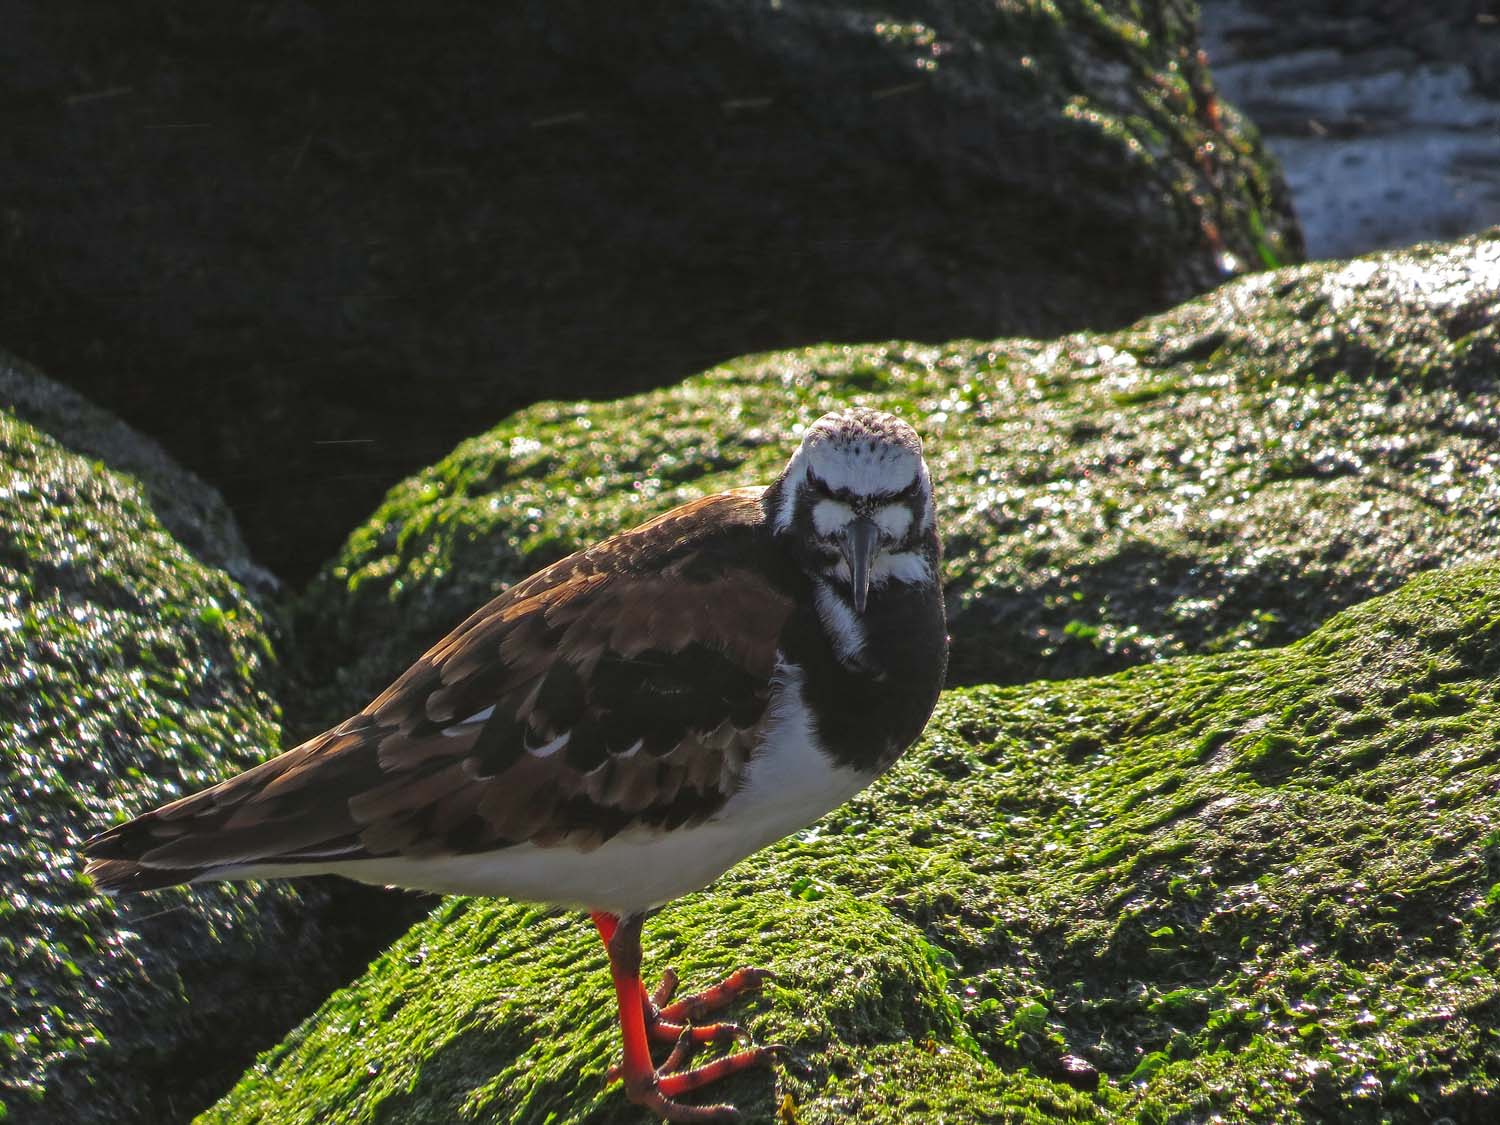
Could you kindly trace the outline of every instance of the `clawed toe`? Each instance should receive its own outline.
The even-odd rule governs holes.
[[[625,1077],[628,1097],[669,1122],[728,1122],[742,1119],[734,1107],[727,1105],[692,1106],[679,1103],[674,1098],[724,1079],[743,1070],[786,1057],[787,1052],[779,1045],[749,1046],[695,1067],[688,1066],[698,1045],[748,1043],[751,1039],[743,1027],[733,1022],[701,1022],[746,995],[758,991],[772,974],[761,968],[743,967],[705,990],[673,1000],[681,978],[674,968],[665,969],[656,988],[647,993],[642,985],[643,1016],[648,1040],[673,1045],[665,1061],[641,1081],[632,1082],[618,1066],[609,1071],[610,1080]]]
[[[718,984],[670,1003],[656,1002],[658,1018],[673,1022],[699,1022],[705,1017],[730,1005],[743,996],[760,990],[765,982],[773,977],[769,970],[752,967],[743,967],[736,970]],[[653,996],[661,995],[664,1001],[670,998],[677,984],[677,974],[668,969]],[[669,978],[671,987],[667,989]]]
[[[786,1049],[780,1045],[756,1046],[724,1056],[690,1070],[678,1069],[690,1054],[690,1040],[684,1035],[663,1066],[637,1087],[627,1080],[626,1091],[631,1100],[655,1112],[669,1122],[738,1122],[741,1118],[735,1107],[725,1104],[702,1106],[683,1105],[675,1100],[677,1096],[694,1091],[755,1066],[764,1065],[786,1056]]]
[[[707,989],[672,1001],[680,978],[676,970],[670,967],[664,970],[658,986],[642,998],[647,1035],[656,1042],[676,1044],[684,1034],[690,1035],[694,1043],[727,1045],[736,1042],[749,1042],[749,1036],[739,1024],[732,1022],[704,1022],[707,1017],[733,1003],[742,996],[759,990],[772,975],[768,970],[749,967],[740,968],[719,983]]]
[[[737,1042],[749,1042],[749,1035],[738,1023],[720,1022],[700,1025],[647,1018],[647,1034],[654,1042],[675,1044],[686,1034],[695,1044],[711,1044],[726,1045]]]
[[[759,990],[771,974],[761,968],[740,968],[714,987],[672,1002],[679,980],[676,970],[666,969],[658,986],[649,992],[640,978],[640,931],[643,914],[617,915],[597,911],[592,916],[607,950],[618,1004],[623,1046],[623,1065],[609,1070],[609,1079],[623,1078],[626,1095],[633,1101],[671,1123],[728,1122],[741,1120],[738,1111],[726,1104],[702,1106],[684,1105],[674,1099],[752,1067],[786,1056],[780,1046],[748,1046],[694,1067],[688,1066],[697,1045],[707,1043],[725,1044],[749,1038],[737,1023],[702,1023],[704,1017],[729,1005],[744,994]],[[660,1066],[653,1063],[652,1041],[673,1043],[670,1053]]]
[[[659,1008],[669,1003],[679,983],[679,975],[675,967],[670,966],[663,969],[661,977],[655,990],[651,992],[648,998],[653,1008]]]

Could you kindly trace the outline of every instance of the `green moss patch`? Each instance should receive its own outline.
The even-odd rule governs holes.
[[[79,843],[110,824],[259,761],[280,739],[269,688],[275,675],[274,654],[257,607],[225,572],[203,565],[164,529],[145,485],[64,448],[31,425],[0,412],[0,889],[0,1119],[30,1122],[166,1121],[208,1101],[227,1084],[225,1069],[257,1038],[274,1039],[293,1011],[335,984],[317,923],[303,913],[323,896],[315,889],[173,891],[116,902],[97,895],[82,877]]]
[[[877,785],[806,832],[742,864],[709,890],[668,906],[646,926],[647,971],[675,962],[694,986],[749,961],[774,969],[777,981],[739,1012],[760,1040],[787,1042],[795,1056],[773,1072],[743,1076],[722,1090],[761,1120],[813,1122],[1211,1120],[1480,1121],[1500,1107],[1500,568],[1436,572],[1349,611],[1285,650],[1181,658],[1097,679],[949,691],[921,745]],[[643,1119],[604,1078],[617,1047],[604,955],[583,920],[501,903],[451,899],[255,1067],[204,1120],[216,1122],[623,1122]]]
[[[263,602],[276,589],[275,579],[251,559],[233,515],[218,493],[171,459],[160,447],[102,408],[7,353],[0,351],[0,402],[8,414],[31,425],[68,450],[135,478],[154,516],[177,543],[204,565],[223,569]]]
[[[1263,648],[1303,635],[1332,614],[1429,567],[1490,557],[1500,539],[1500,336],[1492,311],[1500,297],[1500,240],[1481,238],[1253,276],[1121,333],[1055,340],[821,347],[740,359],[670,389],[610,402],[545,403],[522,412],[397,487],[322,573],[303,605],[311,712],[328,721],[365,702],[422,649],[498,590],[544,563],[694,496],[773,477],[812,418],[845,402],[879,406],[909,417],[925,435],[940,496],[955,682],[1014,682],[1098,673],[1176,654]]]

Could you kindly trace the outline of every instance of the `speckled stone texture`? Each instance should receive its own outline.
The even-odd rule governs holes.
[[[255,575],[221,500],[141,437],[63,389],[8,361],[0,373],[0,688],[0,1120],[30,1125],[171,1122],[213,1100],[248,1060],[360,965],[369,939],[329,913],[330,895],[321,885],[178,890],[113,902],[97,895],[81,875],[80,841],[109,824],[258,762],[279,742],[275,634],[254,597],[206,557]]]

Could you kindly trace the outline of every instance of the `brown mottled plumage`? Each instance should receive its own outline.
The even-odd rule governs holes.
[[[332,729],[237,777],[109,830],[88,842],[89,872],[104,889],[138,889],[186,880],[226,867],[491,850],[523,842],[591,847],[632,822],[665,826],[702,820],[732,793],[759,734],[789,599],[749,568],[756,553],[728,554],[761,518],[758,487],[703,498],[559,562],[508,589],[457,627],[362,711]],[[673,693],[705,693],[690,713],[669,717]],[[561,737],[566,743],[547,755],[535,753]],[[462,721],[494,707],[486,722]]]

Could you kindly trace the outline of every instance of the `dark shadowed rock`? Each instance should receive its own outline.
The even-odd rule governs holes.
[[[1274,172],[1249,126],[1218,100],[1198,52],[1192,5],[1174,0],[864,4],[826,0],[446,5],[441,18],[408,3],[127,3],[79,6],[26,0],[8,5],[1,45],[0,338],[160,440],[227,495],[259,557],[288,579],[309,575],[387,486],[520,405],[541,398],[610,395],[666,384],[733,354],[818,341],[1040,334],[1120,324],[1183,299],[1233,272],[1297,258],[1301,250]]]
[[[807,421],[845,401],[903,413],[926,436],[945,536],[953,682],[1022,681],[1097,673],[1169,655],[1283,644],[1345,607],[1429,567],[1500,555],[1500,238],[1482,237],[1342,263],[1312,265],[1249,277],[1123,332],[1056,339],[814,348],[736,360],[677,387],[613,403],[539,404],[460,446],[447,458],[396,488],[310,589],[302,631],[326,720],[363,703],[426,646],[504,586],[543,563],[694,496],[775,477]]]
[[[51,379],[14,357],[0,350],[0,409],[31,425],[68,450],[135,478],[144,490],[151,511],[167,533],[205,566],[222,569],[261,601],[277,591],[276,579],[251,559],[237,523],[219,493],[182,468],[158,445],[75,391]]]

